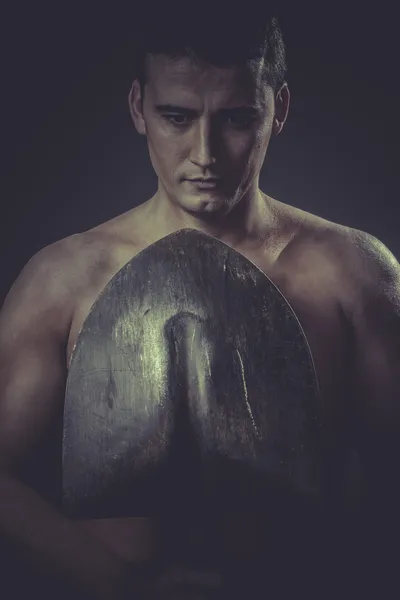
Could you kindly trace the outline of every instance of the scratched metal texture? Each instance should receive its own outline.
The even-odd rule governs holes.
[[[322,492],[321,435],[320,403],[316,376],[309,347],[297,317],[281,293],[258,267],[225,244],[200,232],[186,229],[165,237],[136,256],[117,273],[97,299],[81,330],[73,353],[66,390],[63,443],[63,505],[66,513],[76,517],[120,517],[157,513],[210,504],[226,510],[270,505],[275,507],[299,498],[317,499]]]

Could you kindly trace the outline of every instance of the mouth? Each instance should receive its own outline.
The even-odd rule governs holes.
[[[216,187],[219,183],[220,180],[217,178],[208,178],[206,179],[198,178],[196,179],[188,179],[189,182],[197,187],[207,189]]]

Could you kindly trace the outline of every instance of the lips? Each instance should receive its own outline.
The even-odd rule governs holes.
[[[190,179],[188,180],[192,182],[203,183],[215,183],[219,181],[219,179],[217,178],[206,178],[208,179],[201,178],[198,178],[194,179]]]
[[[196,189],[201,191],[216,189],[219,185],[219,179],[215,178],[216,179],[196,179],[188,180],[192,187]]]

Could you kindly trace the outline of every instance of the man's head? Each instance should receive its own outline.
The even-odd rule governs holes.
[[[276,19],[264,9],[241,12],[232,6],[225,14],[207,11],[204,5],[201,14],[193,13],[182,26],[182,14],[176,14],[171,4],[167,2],[168,12],[158,16],[156,23],[143,23],[137,51],[136,73],[130,96],[131,113],[138,132],[147,136],[150,157],[159,180],[159,192],[171,203],[189,213],[202,214],[227,214],[243,197],[250,197],[258,188],[258,179],[272,133],[280,133],[286,118],[289,101],[289,94],[285,81],[286,70],[284,44]],[[217,178],[215,182],[201,185],[191,180],[201,178]]]

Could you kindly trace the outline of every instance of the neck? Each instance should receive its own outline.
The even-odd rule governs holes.
[[[265,235],[265,226],[271,219],[272,214],[271,199],[267,196],[257,187],[254,191],[245,195],[234,207],[229,213],[223,215],[219,214],[190,213],[177,206],[167,198],[161,189],[148,201],[148,215],[152,220],[154,227],[164,236],[184,228],[196,229],[221,240],[235,247],[243,242],[257,239]]]

